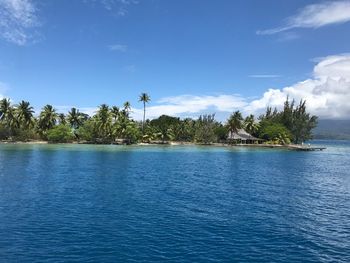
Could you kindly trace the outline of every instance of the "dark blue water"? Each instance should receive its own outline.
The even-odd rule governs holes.
[[[0,145],[0,262],[61,262],[65,261],[98,262],[265,262],[350,262],[350,142],[322,142],[328,149],[322,152],[299,152],[269,149],[222,148],[204,147],[141,147],[74,145]]]

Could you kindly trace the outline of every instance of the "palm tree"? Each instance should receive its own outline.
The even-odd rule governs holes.
[[[55,109],[54,109],[52,105],[47,105],[45,106],[44,106],[40,114],[39,119],[39,123],[38,123],[40,130],[44,132],[54,127],[58,116]]]
[[[11,107],[11,104],[9,99],[3,98],[0,102],[0,121],[4,121],[5,120],[10,107]]]
[[[131,121],[127,118],[123,117],[116,123],[115,122],[114,131],[113,130],[115,137],[120,138],[125,138],[126,134],[126,131],[128,126]]]
[[[227,125],[231,133],[236,132],[236,134],[238,130],[242,128],[242,123],[243,119],[241,114],[240,111],[237,111],[232,114],[231,115],[228,120]]]
[[[141,93],[141,95],[139,97],[139,101],[142,102],[143,102],[144,111],[143,115],[142,130],[142,134],[144,134],[144,127],[145,121],[146,107],[146,103],[147,103],[151,100],[149,95],[146,93]]]
[[[58,119],[60,124],[65,125],[66,125],[66,118],[65,114],[61,113],[59,114],[58,115]]]
[[[259,125],[255,121],[254,114],[253,116],[252,114],[247,117],[246,118],[244,121],[244,127],[246,131],[250,134],[255,134],[257,132]]]
[[[109,109],[109,106],[105,104],[101,104],[95,116],[97,127],[97,129],[99,133],[103,140],[107,139],[111,134],[112,118],[111,113]]]
[[[33,116],[34,110],[32,106],[30,106],[30,103],[22,100],[17,106],[16,109],[16,115],[17,121],[19,125],[20,126],[26,129],[30,127],[33,123]]]
[[[120,111],[119,107],[115,106],[114,105],[111,109],[111,113],[113,117],[113,118],[115,122],[118,118],[119,117]]]
[[[14,130],[18,125],[17,124],[17,120],[15,117],[15,109],[12,107],[9,99],[3,98],[0,102],[0,123],[1,123],[8,129],[9,133],[9,135],[12,135]]]
[[[12,121],[13,121],[13,109],[11,105],[10,99],[3,98],[0,102],[0,121],[7,125]]]
[[[131,105],[129,101],[126,101],[123,106],[124,106],[123,112],[126,117],[129,117],[129,113],[131,109]]]
[[[83,124],[84,120],[84,118],[83,114],[79,112],[79,110],[73,107],[68,113],[67,118],[67,120],[70,125],[73,129],[76,129]]]

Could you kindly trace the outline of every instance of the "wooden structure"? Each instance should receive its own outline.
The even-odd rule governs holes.
[[[229,131],[227,139],[229,142],[239,144],[239,143],[244,144],[259,144],[263,142],[263,140],[255,137],[248,133],[243,129],[238,129],[237,132],[233,132]]]
[[[305,146],[307,145],[290,145],[289,144],[288,149],[300,151],[321,151],[326,149],[326,147],[314,147],[309,145]]]

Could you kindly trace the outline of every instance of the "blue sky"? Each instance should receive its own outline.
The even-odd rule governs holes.
[[[126,99],[133,105],[135,118],[139,117],[141,105],[136,98],[142,92],[148,92],[152,99],[149,108],[149,118],[164,113],[179,116],[197,116],[202,113],[216,112],[220,118],[224,118],[232,111],[238,109],[246,113],[260,113],[267,105],[280,106],[287,95],[297,99],[307,99],[310,110],[324,118],[349,118],[350,80],[350,1],[289,1],[173,0],[62,0],[58,1],[12,0],[0,0],[0,96],[9,97],[15,103],[22,99],[30,101],[38,110],[47,103],[54,105],[60,111],[65,111],[73,105],[91,113],[101,102],[120,106]]]

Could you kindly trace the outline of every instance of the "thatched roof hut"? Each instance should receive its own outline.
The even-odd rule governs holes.
[[[238,129],[237,132],[233,132],[229,131],[227,139],[230,141],[240,142],[245,143],[258,143],[263,141],[264,140],[255,137],[250,134],[243,129]]]

